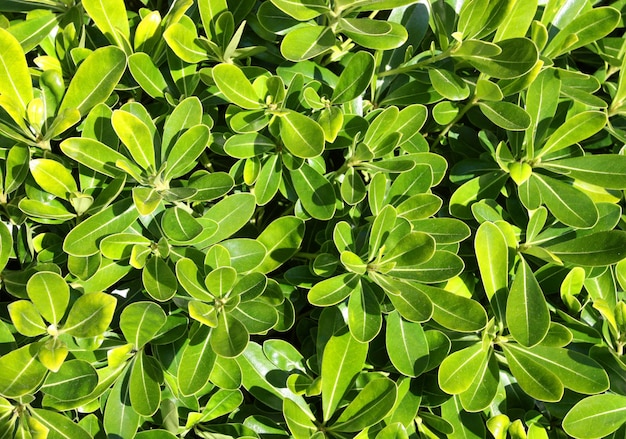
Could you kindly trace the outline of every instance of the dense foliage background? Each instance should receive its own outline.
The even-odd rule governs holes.
[[[3,304],[0,315],[0,438],[296,438],[623,438],[626,434],[626,230],[622,211],[626,181],[626,44],[622,14],[626,1],[544,0],[1,0],[0,7],[0,257]]]

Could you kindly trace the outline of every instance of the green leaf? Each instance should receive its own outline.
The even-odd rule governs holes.
[[[439,385],[444,392],[451,394],[459,394],[469,389],[474,379],[476,371],[485,361],[485,357],[490,355],[489,351],[483,347],[480,343],[478,343],[451,354],[443,360],[439,368],[438,377]]]
[[[402,267],[413,267],[430,260],[435,253],[435,240],[429,235],[425,233],[414,231],[404,236],[399,243],[386,252],[385,251],[382,263],[393,263],[395,265],[391,272],[396,272]]]
[[[315,419],[310,409],[304,399],[287,388],[284,372],[271,362],[264,354],[261,346],[254,342],[250,342],[242,354],[235,359],[241,368],[243,386],[255,397],[264,404],[276,410],[282,410],[284,400],[290,400],[296,404],[302,411],[308,415],[309,419]],[[281,381],[272,378],[277,376],[285,379]]]
[[[477,230],[474,246],[482,280],[488,298],[490,299],[502,291],[506,291],[508,286],[508,257],[509,251],[506,239],[500,229],[494,224],[490,222],[483,222]]]
[[[8,398],[16,398],[33,392],[40,386],[48,371],[36,358],[37,345],[33,344],[28,344],[12,351],[4,356],[0,357],[0,394]]]
[[[262,108],[262,103],[254,88],[240,68],[232,64],[226,64],[222,63],[215,66],[212,70],[213,79],[220,90],[229,101],[245,109],[255,109]]]
[[[500,127],[510,131],[522,131],[527,129],[531,124],[531,118],[525,110],[518,106],[512,103],[503,101],[494,101],[492,102],[479,102],[479,107],[485,116],[495,124]]]
[[[127,369],[122,377],[118,378],[106,400],[106,405],[104,409],[104,416],[103,423],[106,433],[111,436],[126,437],[134,437],[139,426],[141,417],[138,413],[133,410],[129,393],[129,382],[130,374]]]
[[[436,91],[447,99],[454,101],[458,101],[466,99],[470,93],[469,85],[463,81],[458,75],[451,71],[443,69],[432,68],[427,71],[431,82]]]
[[[547,303],[542,290],[526,260],[521,259],[509,294],[506,306],[506,319],[509,330],[516,341],[525,346],[532,346],[541,342],[547,334],[550,326],[550,316]]]
[[[430,319],[433,314],[433,305],[428,297],[417,285],[402,281],[386,275],[378,274],[374,272],[369,272],[370,278],[384,290],[394,307],[401,315],[405,319],[412,322],[424,322]]]
[[[142,271],[142,281],[145,288],[149,295],[156,300],[162,302],[171,299],[175,294],[178,287],[178,283],[175,275],[167,263],[160,256],[152,255],[147,261]]]
[[[313,25],[296,28],[288,33],[283,40],[280,47],[281,54],[289,61],[298,62],[308,60],[324,53],[331,49],[335,44],[336,38],[331,28],[324,26]]]
[[[498,27],[493,41],[498,41],[512,38],[523,37],[525,36],[535,16],[538,1],[534,0],[524,2],[514,1],[508,13]]]
[[[285,399],[283,405],[283,414],[288,427],[295,439],[306,438],[310,438],[317,430],[317,428],[305,411],[302,410],[296,403],[289,399]]]
[[[301,219],[291,216],[284,216],[275,220],[267,226],[263,232],[258,236],[257,240],[267,248],[267,254],[263,261],[257,270],[263,273],[271,272],[290,259],[298,250],[304,237],[305,225]]]
[[[163,380],[163,373],[160,366],[157,361],[145,354],[145,350],[140,350],[134,360],[130,374],[129,385],[129,395],[133,410],[142,416],[151,416],[156,413],[161,402],[161,390],[160,385]]]
[[[563,428],[568,435],[578,439],[593,439],[606,437],[621,427],[625,423],[626,405],[626,397],[616,394],[608,394],[597,395],[586,398],[578,402],[567,414],[563,420]]]
[[[404,320],[398,312],[394,311],[388,315],[386,330],[386,344],[387,352],[392,363],[397,370],[405,376],[416,377],[426,370],[428,363],[429,350],[425,333],[420,323],[410,322]]]
[[[202,246],[205,247],[211,244],[227,239],[244,226],[251,218],[256,207],[254,195],[247,193],[237,193],[224,198],[214,205],[203,215],[202,219],[211,220],[217,223],[218,227],[217,231],[208,238],[202,242]]]
[[[41,316],[39,311],[32,302],[25,300],[19,300],[10,303],[7,307],[12,322],[18,332],[28,337],[33,337],[46,333],[46,326]]]
[[[93,337],[102,335],[108,327],[113,317],[117,301],[112,295],[104,293],[98,292],[83,295],[76,300],[69,311],[67,319],[62,329],[66,333],[78,338]]]
[[[362,342],[368,342],[374,339],[381,329],[382,323],[382,319],[380,307],[378,300],[367,283],[359,283],[355,289],[351,292],[348,303],[348,326],[350,331],[356,340]]]
[[[153,98],[164,98],[165,94],[168,90],[168,85],[163,75],[150,57],[150,56],[143,52],[139,52],[131,55],[128,59],[128,64],[129,70],[135,80],[146,93]]]
[[[47,395],[49,395],[61,401],[71,401],[86,397],[94,391],[98,383],[98,376],[94,367],[87,362],[82,360],[75,359],[65,361],[56,373],[52,373],[48,375],[41,389]]]
[[[255,133],[236,134],[228,138],[224,145],[224,151],[232,157],[239,158],[250,158],[276,149],[275,143],[267,137],[261,134],[255,132]]]
[[[176,276],[181,285],[190,296],[196,299],[208,302],[213,301],[213,296],[207,291],[202,278],[201,277],[197,266],[191,259],[183,258],[176,263]]]
[[[344,432],[356,432],[361,431],[381,421],[393,407],[396,400],[397,390],[396,385],[391,379],[385,378],[371,380],[356,396],[345,409],[332,427],[332,430]]]
[[[134,345],[136,349],[140,349],[157,335],[166,322],[166,315],[161,307],[152,302],[135,302],[125,307],[120,316],[120,328],[126,340]]]
[[[179,71],[185,67],[190,66],[195,72],[195,64],[204,61],[208,58],[206,45],[200,45],[195,24],[189,17],[183,16],[179,21],[171,24],[163,33],[163,37],[172,52],[168,57],[168,64],[172,65],[176,65]],[[182,84],[177,84],[177,88],[181,86],[184,90],[189,84],[181,76]],[[186,91],[184,94],[189,95]]]
[[[184,209],[177,207],[173,207],[165,210],[165,211],[161,219],[161,226],[166,236],[171,239],[177,241],[190,241],[202,233],[203,228],[200,222]]]
[[[487,315],[485,309],[476,301],[447,291],[439,288],[422,285],[420,289],[431,301],[433,305],[433,314],[431,318],[444,327],[459,332],[474,332],[479,331],[487,325]]]
[[[267,253],[265,246],[256,240],[244,238],[236,238],[220,243],[220,245],[227,249],[230,255],[230,263],[235,270],[239,273],[244,273],[252,271],[263,261]]]
[[[236,281],[237,277],[237,273],[235,269],[231,267],[218,267],[211,271],[205,279],[205,284],[209,292],[215,297],[224,297],[230,292]]]
[[[167,167],[163,177],[167,181],[184,175],[193,169],[196,165],[196,161],[205,149],[209,142],[211,134],[209,128],[205,125],[200,124],[191,128],[179,137],[169,152],[167,159]]]
[[[285,146],[290,153],[297,157],[304,158],[313,158],[318,156],[323,152],[325,143],[324,132],[319,124],[305,115],[292,111],[288,111],[280,116],[280,136]]]
[[[124,46],[118,34],[119,32],[127,41],[130,37],[130,33],[126,9],[123,0],[114,0],[105,2],[101,0],[89,0],[82,2],[85,10],[96,25],[109,41],[123,48]]]
[[[368,249],[368,260],[372,260],[381,249],[395,224],[397,215],[396,209],[390,205],[386,205],[376,216],[371,228]]]
[[[605,188],[610,189],[626,189],[626,156],[611,154],[595,154],[581,157],[568,158],[543,162],[539,166],[550,171],[578,180]]]
[[[228,11],[228,5],[226,0],[202,0],[198,2],[198,7],[203,26],[208,37],[214,36],[216,20],[222,13]]]
[[[591,228],[597,223],[599,216],[598,211],[594,203],[587,195],[567,184],[560,181],[544,175],[533,174],[530,179],[537,184],[542,200],[550,211],[558,220],[567,225],[580,228]]]
[[[76,183],[70,171],[60,163],[54,160],[48,159],[36,159],[30,161],[30,167],[31,173],[39,186],[47,192],[63,199],[68,200],[70,195],[78,191]]]
[[[96,140],[85,138],[71,138],[64,140],[61,144],[61,149],[64,154],[81,164],[104,175],[111,177],[115,177],[123,173],[116,165],[117,162],[124,162],[129,160],[126,157],[110,147]]]
[[[562,28],[550,42],[543,52],[544,56],[551,58],[555,58],[566,52],[571,51],[591,43],[609,34],[618,25],[620,18],[619,11],[611,7],[596,7],[581,14],[570,21]]]
[[[559,401],[564,393],[563,385],[556,374],[549,369],[536,362],[518,354],[518,351],[511,348],[507,345],[502,345],[507,360],[511,371],[523,391],[532,397],[542,401],[553,402]]]
[[[34,408],[31,413],[33,417],[46,428],[48,429],[47,437],[51,439],[90,439],[91,435],[81,427],[65,416],[59,413],[49,410]]]
[[[68,233],[64,241],[63,250],[69,254],[76,256],[89,256],[99,252],[98,244],[101,239],[109,235],[123,232],[138,218],[139,214],[131,200],[127,199],[118,202],[112,205],[82,222]]]
[[[64,279],[57,273],[46,271],[42,271],[34,274],[28,281],[26,288],[29,297],[41,315],[50,323],[56,325],[63,318],[69,302],[70,296],[69,287]]]
[[[365,18],[342,18],[339,23],[339,27],[341,32],[363,47],[379,50],[387,50],[397,48],[403,45],[408,38],[408,34],[406,30],[401,24],[389,21],[384,21]]]
[[[196,419],[195,413],[190,414],[186,427],[189,428],[192,424],[205,423],[224,415],[233,412],[240,406],[243,401],[243,395],[238,389],[232,390],[220,389],[212,395],[202,412]]]
[[[210,342],[211,328],[201,324],[192,335],[191,333],[183,349],[179,364],[177,375],[178,386],[182,394],[188,396],[193,395],[198,392],[207,384],[210,375],[215,363],[216,354],[211,347]]]
[[[211,173],[199,171],[193,174],[190,178],[188,187],[196,190],[196,193],[189,199],[195,201],[209,201],[220,198],[227,194],[234,187],[234,181],[231,176],[224,172],[217,172]]]
[[[4,193],[9,194],[18,189],[22,184],[28,173],[31,156],[29,147],[19,144],[10,148],[6,158],[6,173],[4,179]],[[0,186],[3,184],[0,180]]]
[[[481,199],[488,198],[495,199],[509,177],[509,174],[501,171],[494,171],[474,178],[466,182],[453,193],[449,201],[451,214],[462,219],[468,219],[473,218],[471,210],[471,205],[475,202]]]
[[[350,387],[355,376],[362,370],[366,357],[368,349],[368,344],[359,342],[353,338],[349,331],[344,331],[340,333],[333,334],[327,342],[323,352],[321,371],[321,375],[322,403],[324,422],[327,422],[334,413],[340,402]]]
[[[33,91],[31,79],[24,51],[14,36],[4,29],[0,29],[0,44],[3,48],[0,58],[0,94],[10,100],[13,105],[17,105],[19,112],[23,117],[28,104],[33,98]]]
[[[129,112],[121,110],[115,110],[112,115],[111,121],[115,131],[137,164],[145,170],[152,169],[156,169],[155,154],[155,148],[151,131],[148,125],[135,115]]]
[[[333,187],[327,179],[312,167],[305,163],[300,168],[289,172],[295,190],[305,210],[313,217],[319,220],[328,220],[332,218],[335,212],[336,197]]]
[[[571,350],[540,345],[528,349],[514,345],[510,345],[509,350],[514,351],[517,357],[524,357],[542,365],[558,376],[564,387],[580,393],[589,394],[599,393],[608,389],[609,385],[608,375],[600,365],[592,359],[585,355]]]
[[[122,50],[113,46],[107,46],[95,50],[82,62],[73,77],[58,111],[60,113],[67,109],[78,109],[81,115],[85,115],[96,105],[105,101],[119,82],[126,68],[126,56]]]
[[[536,64],[538,57],[537,48],[533,42],[526,38],[512,38],[494,43],[489,43],[478,40],[467,40],[462,43],[459,49],[453,52],[451,56],[460,58],[468,62],[482,73],[500,79],[516,78],[530,71]]]
[[[357,204],[364,199],[367,193],[367,190],[362,178],[353,167],[350,167],[344,176],[344,180],[342,181],[340,189],[342,198],[345,202],[351,205]]]
[[[211,346],[217,355],[229,358],[234,358],[241,354],[245,349],[249,341],[249,334],[245,326],[239,320],[225,312],[221,312],[218,316],[218,323],[216,328],[212,331],[210,339]]]
[[[470,387],[458,396],[465,411],[470,412],[479,412],[487,408],[492,402],[496,396],[498,390],[499,378],[499,367],[495,355],[492,354],[485,357],[483,362],[476,371],[474,379]]]
[[[330,306],[343,301],[358,287],[359,279],[359,275],[352,273],[345,273],[319,282],[308,292],[308,299],[310,303],[316,306]]]
[[[195,96],[191,96],[178,103],[164,123],[162,138],[161,160],[165,161],[170,154],[173,147],[177,142],[179,138],[191,128],[201,124],[203,111],[202,105],[199,99]]]
[[[130,258],[132,249],[135,245],[143,245],[147,247],[150,245],[151,241],[147,238],[145,236],[134,233],[120,233],[107,236],[101,240],[99,245],[100,251],[104,257],[115,260]]]
[[[300,21],[307,21],[317,17],[328,10],[325,0],[271,0],[272,4],[287,14]]]
[[[590,137],[600,131],[607,124],[607,115],[603,112],[590,110],[579,113],[569,118],[554,131],[547,140],[545,144],[540,150],[536,157],[541,157],[547,154],[551,154]]]
[[[336,104],[340,104],[351,101],[359,96],[366,90],[369,85],[373,75],[375,66],[374,58],[369,52],[359,51],[351,57],[345,68],[342,72],[331,96],[331,101]]]

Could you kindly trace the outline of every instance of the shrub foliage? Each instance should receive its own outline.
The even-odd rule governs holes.
[[[600,438],[626,435],[626,227],[622,213],[626,174],[626,64],[621,1],[547,0],[4,0],[0,1],[0,258],[3,310],[0,316],[0,438],[63,439],[272,438]]]

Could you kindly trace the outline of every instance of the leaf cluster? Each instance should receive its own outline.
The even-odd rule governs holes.
[[[318,439],[623,437],[626,433],[626,226],[622,212],[626,187],[626,64],[622,0],[601,3],[586,0],[44,0],[0,1],[0,370],[0,438],[71,439],[272,438]]]

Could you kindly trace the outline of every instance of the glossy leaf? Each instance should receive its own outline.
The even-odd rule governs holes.
[[[77,256],[89,256],[99,251],[98,244],[101,239],[111,234],[123,232],[137,219],[139,214],[130,200],[124,200],[114,204],[84,221],[76,227],[66,236],[63,247],[67,253]]]
[[[0,32],[0,41],[3,48],[1,57],[0,82],[0,94],[7,97],[15,105],[17,105],[20,112],[24,113],[28,104],[33,97],[33,90],[30,76],[24,52],[18,41],[7,30],[3,29]]]
[[[4,356],[0,357],[0,394],[9,398],[16,398],[30,393],[36,390],[42,383],[47,373],[47,369],[36,359],[36,345],[28,344],[12,351]]]
[[[178,386],[183,395],[192,395],[201,390],[207,384],[210,374],[215,362],[216,355],[210,344],[210,340],[211,328],[201,325],[196,330],[189,340],[182,352],[177,375]]]
[[[101,335],[107,328],[111,322],[117,301],[112,295],[105,293],[93,293],[83,295],[76,300],[69,311],[66,322],[63,326],[63,331],[75,337],[93,337]]]
[[[79,67],[71,81],[58,111],[61,112],[66,109],[78,109],[83,116],[96,105],[105,101],[109,96],[121,78],[126,68],[126,57],[123,51],[113,46],[107,46],[95,50]]]
[[[137,355],[134,360],[130,374],[129,385],[129,396],[134,411],[143,416],[151,416],[158,410],[161,400],[161,391],[160,384],[163,379],[162,375],[161,366],[151,357],[147,356],[142,349]]]
[[[287,59],[294,62],[304,61],[324,53],[332,48],[335,44],[335,36],[330,28],[323,26],[305,26],[294,30],[288,33],[282,41],[280,49],[283,56]]]
[[[396,386],[394,382],[387,378],[380,378],[369,382],[359,393],[346,408],[331,429],[336,431],[351,432],[361,431],[366,428],[377,423],[384,418],[394,405],[396,398]]]
[[[566,432],[573,437],[578,438],[587,438],[594,439],[608,436],[624,424],[624,413],[626,413],[626,397],[616,394],[603,394],[589,397],[578,402],[567,414],[563,420],[563,427]]]
[[[368,345],[357,341],[352,336],[349,331],[343,331],[342,333],[331,336],[324,349],[322,364],[322,381],[321,385],[322,391],[322,403],[324,418],[327,421],[331,417],[337,408],[342,398],[350,387],[354,378],[361,370],[364,364],[368,349]]]
[[[479,344],[475,344],[450,355],[443,361],[439,369],[438,376],[439,387],[446,392],[452,394],[456,394],[461,393],[469,389],[473,382],[476,371],[485,360],[490,353]]]
[[[374,59],[372,55],[367,52],[360,51],[353,56],[340,76],[332,94],[331,99],[335,104],[339,104],[353,100],[360,95],[369,86],[374,70]]]
[[[305,226],[303,221],[295,217],[286,216],[276,220],[266,227],[264,231],[258,236],[257,240],[267,248],[267,254],[263,261],[257,270],[262,272],[267,273],[277,268],[285,262],[296,253],[302,241],[304,233]]]
[[[509,330],[516,341],[525,346],[532,346],[540,343],[547,334],[550,326],[550,317],[547,303],[542,290],[527,262],[523,258],[518,268],[508,296],[506,308],[506,319]]]
[[[320,220],[328,220],[335,214],[335,196],[334,189],[328,180],[307,164],[303,164],[299,169],[290,172],[291,179],[295,190],[305,210],[313,217]]]
[[[323,152],[325,141],[324,132],[319,124],[306,116],[292,111],[290,111],[280,116],[280,125],[281,129],[280,134],[285,146],[294,156],[302,158],[313,158],[318,156]]]
[[[120,316],[120,327],[126,339],[134,345],[139,350],[157,334],[166,322],[166,314],[159,306],[151,302],[135,302],[125,307]]]
[[[69,302],[70,296],[69,288],[65,280],[59,274],[52,272],[42,271],[34,274],[28,281],[26,288],[29,297],[41,315],[51,324],[58,324],[65,314]]]
[[[213,68],[212,72],[213,78],[217,86],[227,99],[239,106],[246,109],[256,109],[261,107],[261,102],[254,89],[242,71],[237,66],[230,64],[219,64]]]
[[[394,367],[405,376],[418,377],[426,368],[428,364],[428,353],[429,355],[428,343],[423,329],[419,323],[405,321],[397,311],[389,314],[387,319],[386,336],[386,344],[387,352]]]
[[[598,132],[604,127],[607,121],[606,114],[598,111],[584,111],[570,118],[553,132],[539,152],[538,156],[543,156],[547,154],[556,152],[573,144],[586,139]]]

